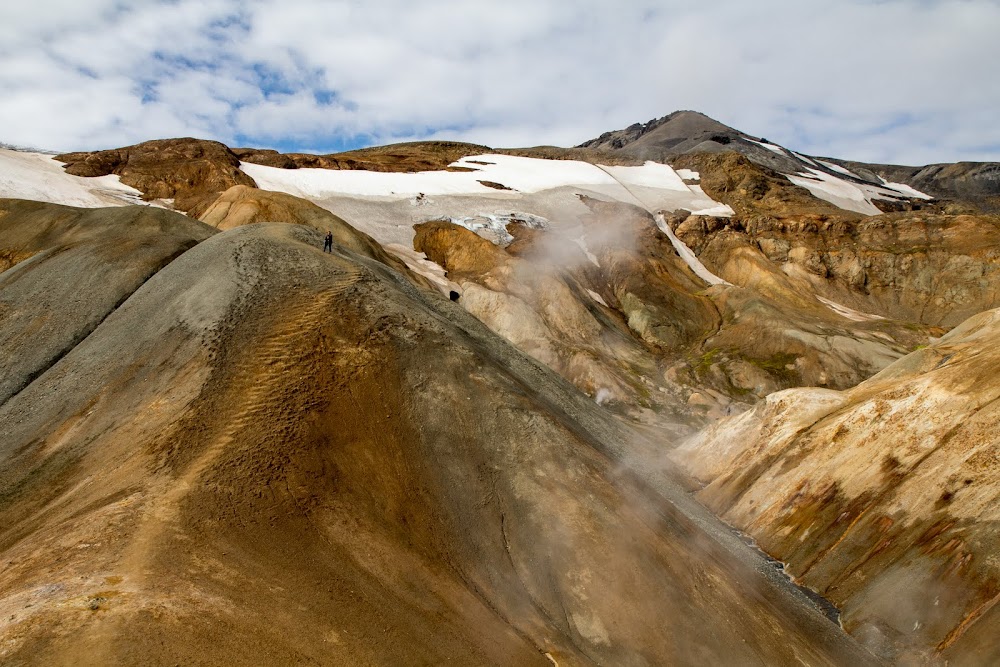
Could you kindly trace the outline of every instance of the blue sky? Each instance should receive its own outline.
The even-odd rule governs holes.
[[[835,3],[794,0],[692,2],[520,0],[489,1],[183,0],[37,0],[31,3],[3,3],[0,21],[0,142],[63,150],[116,147],[154,138],[195,136],[239,144],[318,153],[419,138],[454,139],[497,146],[574,145],[601,133],[684,109],[696,109],[734,127],[809,154],[911,164],[959,160],[1000,160],[1000,80],[995,71],[1000,58],[1000,0],[841,0]]]

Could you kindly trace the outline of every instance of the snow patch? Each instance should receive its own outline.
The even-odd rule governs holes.
[[[428,259],[424,253],[416,251],[401,244],[394,243],[385,245],[385,249],[401,260],[414,272],[426,278],[436,285],[442,293],[446,295],[451,291],[461,292],[461,288],[455,283],[446,277],[446,271],[438,264]]]
[[[605,301],[601,296],[601,295],[592,290],[588,289],[586,290],[588,294],[595,302],[600,304],[605,307],[608,307],[608,305]]]
[[[868,215],[878,215],[882,212],[872,203],[872,199],[896,200],[911,197],[932,199],[927,195],[907,186],[886,183],[882,186],[865,183],[854,183],[817,169],[807,168],[807,172],[785,175],[791,182],[806,188],[815,196],[846,210],[854,211]]]
[[[789,174],[785,176],[794,184],[806,188],[813,196],[831,203],[845,210],[849,210],[868,215],[877,215],[882,212],[873,205],[861,188],[844,180],[816,169],[808,168],[808,173],[804,172],[795,175]]]
[[[735,212],[730,206],[724,204],[720,204],[717,206],[703,209],[691,210],[692,215],[700,215],[712,217],[729,217],[733,216]]]
[[[684,192],[690,189],[683,181],[681,176],[668,165],[647,161],[641,166],[600,166],[603,171],[625,187],[634,186],[672,190]]]
[[[686,181],[689,180],[700,180],[700,173],[692,170],[684,169],[677,169],[676,172],[680,178]]]
[[[499,183],[515,191],[530,193],[566,186],[606,186],[615,184],[615,180],[601,169],[585,162],[570,160],[551,160],[501,155],[466,156],[450,165],[473,171],[448,171],[444,170],[409,173],[317,169],[307,168],[290,170],[242,162],[241,169],[257,181],[260,187],[284,192],[309,199],[316,199],[339,195],[385,197],[400,199],[423,196],[468,194],[516,197],[518,193],[499,190],[483,185],[481,180]]]
[[[808,157],[802,154],[792,151],[792,155],[802,161],[806,162],[815,166],[819,166],[815,161]]]
[[[707,269],[690,248],[679,239],[667,223],[661,211],[654,216],[657,227],[668,237],[678,254],[698,277],[711,285],[716,285],[720,284],[727,285],[732,285],[717,276]]]
[[[513,242],[514,238],[506,229],[507,225],[511,223],[521,224],[530,229],[544,229],[549,226],[549,221],[542,217],[527,213],[510,212],[508,213],[477,213],[473,216],[460,216],[446,217],[445,220],[463,227],[496,244],[504,247]],[[434,218],[428,221],[439,220],[442,218]]]
[[[820,164],[838,173],[849,176],[855,178],[859,178],[856,174],[837,164],[822,160],[817,160]]]
[[[566,186],[605,185],[613,184],[613,180],[600,169],[589,163],[573,160],[553,160],[501,155],[483,155],[462,158],[450,166],[475,169],[475,172],[444,172],[464,176],[476,181],[487,180],[499,183],[518,191],[529,193]]]
[[[902,193],[910,197],[927,200],[933,199],[933,197],[915,189],[915,188],[906,184],[889,182],[879,176],[879,179],[884,186]]]
[[[79,177],[65,173],[62,163],[53,159],[51,155],[40,153],[0,149],[0,197],[34,200],[88,208],[145,204],[140,191],[122,184],[117,174],[98,177]]]
[[[631,198],[647,211],[684,209],[695,214],[723,217],[734,215],[733,209],[710,198],[698,184],[686,184],[678,173],[669,166],[647,161],[643,167],[611,167],[599,165],[599,167],[611,176]]]
[[[848,307],[823,297],[817,296],[818,299],[836,313],[850,320],[859,322],[866,321],[884,320],[885,318],[881,316],[861,312]]]
[[[707,202],[714,205],[705,208],[697,209],[687,209],[694,215],[701,215],[715,217],[730,217],[735,215],[735,211],[728,205],[722,204],[714,201],[704,192],[700,185],[693,184],[688,187],[696,194],[699,195]]]
[[[498,194],[497,190],[486,187],[476,181],[471,172],[434,171],[411,173],[377,172],[362,170],[334,170],[309,168],[285,169],[241,162],[240,168],[255,180],[262,189],[284,192],[307,199],[322,199],[339,195],[378,197],[392,199],[410,199],[413,205],[421,205],[420,196],[456,194]]]
[[[763,147],[777,154],[782,156],[786,156],[786,151],[781,147],[776,145],[747,138],[745,140]]]

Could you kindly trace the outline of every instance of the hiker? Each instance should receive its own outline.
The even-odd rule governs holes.
[[[332,249],[333,237],[332,232],[328,232],[324,239],[324,249],[323,247],[324,252],[328,252],[332,253]]]

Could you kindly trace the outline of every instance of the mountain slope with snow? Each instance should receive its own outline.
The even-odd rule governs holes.
[[[862,176],[836,163],[800,154],[761,138],[756,138],[722,124],[697,112],[681,111],[641,125],[637,124],[616,132],[610,132],[582,144],[580,148],[604,150],[643,159],[667,161],[680,155],[702,153],[740,152],[754,162],[785,175],[792,183],[806,188],[815,196],[843,209],[869,215],[877,215],[883,211],[872,201],[876,199],[895,202],[911,199],[928,200],[934,198],[906,183],[892,183],[867,171]]]
[[[515,213],[535,216],[555,224],[575,224],[576,218],[586,212],[579,202],[580,195],[639,205],[649,211],[682,209],[697,214],[728,216],[733,209],[709,198],[696,184],[689,185],[668,165],[648,162],[640,166],[608,166],[573,160],[551,160],[507,155],[485,154],[465,157],[450,164],[452,170],[400,173],[359,170],[284,169],[243,162],[240,167],[263,188],[306,198],[340,215],[384,243],[410,244],[413,235],[410,226],[400,227],[401,219],[411,224],[442,218],[460,220]]]
[[[142,192],[121,183],[119,176],[109,175],[93,179],[66,174],[63,164],[47,154],[0,148],[0,198],[16,198],[64,204],[69,206],[88,207],[120,206],[142,203]]]

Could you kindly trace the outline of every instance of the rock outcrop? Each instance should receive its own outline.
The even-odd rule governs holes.
[[[362,170],[382,172],[415,172],[447,169],[451,163],[465,156],[491,152],[490,147],[459,142],[427,141],[395,144],[324,155],[297,153],[282,154],[275,151],[249,148],[237,148],[232,151],[243,161],[286,169],[307,168]]]
[[[996,266],[1000,255],[1000,215],[955,215],[932,211],[908,211],[871,216],[833,215],[805,207],[791,206],[767,215],[738,200],[747,200],[743,195],[730,196],[706,183],[705,189],[745,211],[729,220],[692,217],[676,225],[675,233],[723,278],[738,285],[748,285],[747,264],[752,263],[758,275],[768,275],[771,282],[793,285],[796,292],[812,293],[864,313],[915,324],[950,328],[974,314],[1000,305],[1000,272]]]
[[[197,217],[224,191],[235,185],[255,186],[254,180],[239,170],[239,158],[228,148],[219,142],[187,138],[150,141],[124,148],[90,152],[69,153],[57,156],[57,160],[65,163],[67,172],[74,175],[90,177],[117,174],[123,183],[141,191],[147,200],[172,199],[174,208]]]

